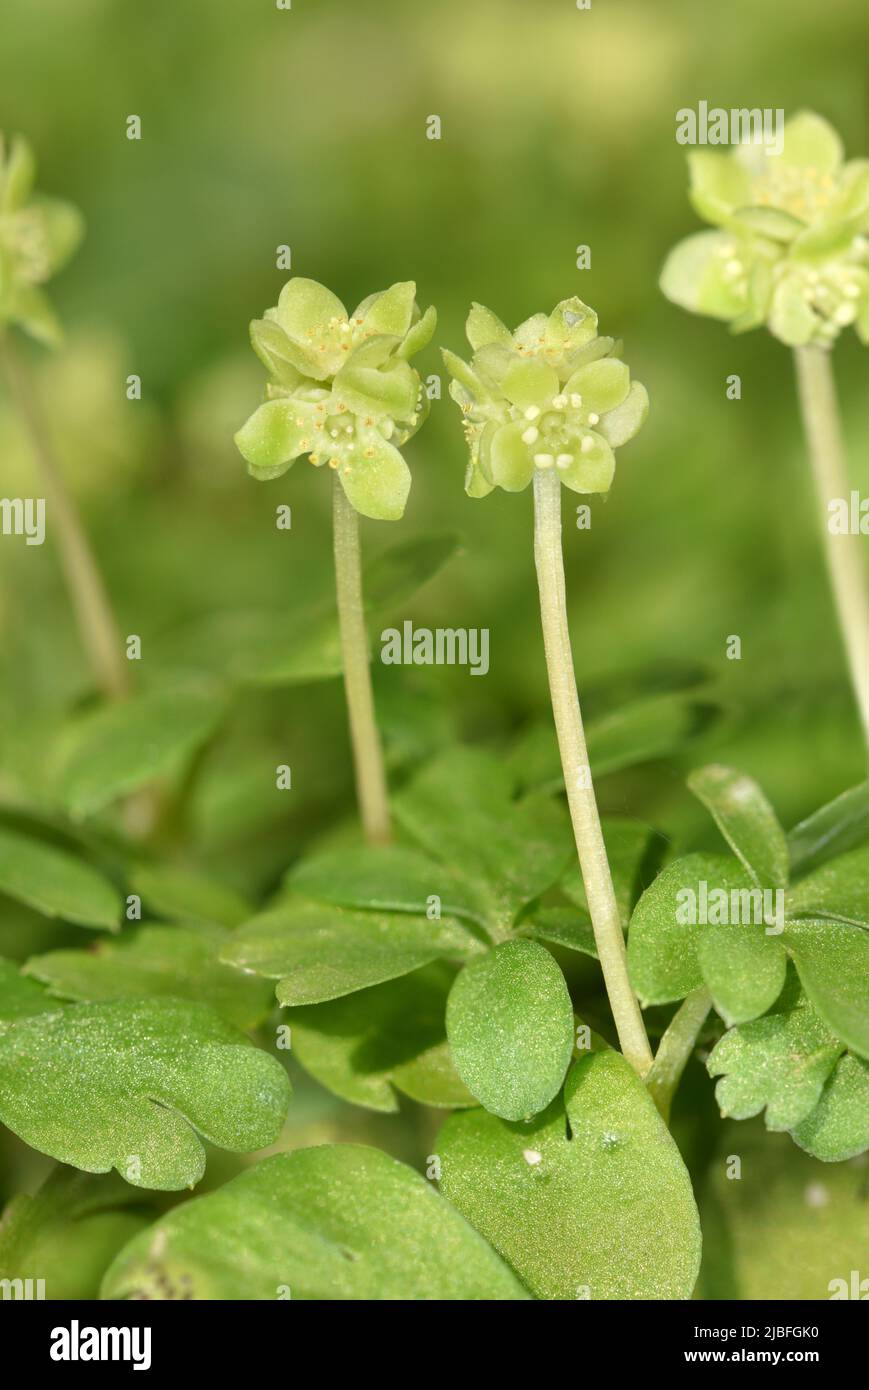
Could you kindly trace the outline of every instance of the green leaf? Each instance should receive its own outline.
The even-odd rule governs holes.
[[[96,1002],[130,997],[151,998],[166,996],[209,1003],[224,1020],[245,1031],[264,1021],[272,1009],[273,993],[267,982],[247,976],[218,961],[219,952],[229,936],[225,929],[202,924],[185,926],[144,925],[126,932],[118,939],[98,943],[90,950],[59,950],[30,958],[25,970],[46,985],[54,996],[81,1002]]]
[[[708,809],[725,839],[746,870],[760,887],[783,887],[787,885],[789,870],[788,850],[785,835],[770,804],[755,781],[741,772],[719,765],[710,765],[693,772],[687,779],[688,787]]]
[[[513,778],[501,760],[479,749],[452,749],[427,767],[394,799],[395,818],[425,850],[451,865],[460,864],[480,883],[492,923],[509,927],[519,910],[558,880],[575,849],[566,810],[548,796],[534,794],[516,802],[512,797]]]
[[[789,923],[782,938],[795,963],[804,989],[820,1015],[836,1035],[862,1056],[869,1058],[869,932],[859,927],[831,921]]]
[[[140,896],[147,908],[163,917],[173,920],[235,927],[254,914],[251,906],[232,890],[192,870],[172,865],[140,864],[131,871],[130,889]]]
[[[93,814],[120,797],[157,778],[176,770],[212,733],[224,713],[223,702],[214,692],[173,690],[150,692],[103,708],[81,722],[59,774],[60,797],[73,817],[80,818]]]
[[[586,912],[581,909],[556,907],[536,907],[530,919],[522,921],[516,930],[520,936],[550,943],[597,958],[598,953],[593,930]]]
[[[713,890],[742,891],[753,887],[751,881],[732,857],[706,854],[691,854],[666,867],[641,897],[632,915],[628,940],[628,963],[631,980],[644,1003],[666,1003],[680,999],[704,983],[697,952],[701,935],[709,928],[697,921],[703,901]]]
[[[407,1090],[425,1103],[450,1106],[476,1104],[457,1076],[446,1049],[444,1016],[446,999],[454,974],[438,962],[404,977],[325,1003],[293,1009],[288,1015],[294,1056],[311,1075],[330,1091],[351,1102],[376,1111],[395,1112],[399,1108],[394,1089]]]
[[[715,1046],[706,1063],[711,1076],[724,1078],[716,1084],[716,1096],[722,1116],[745,1120],[765,1110],[766,1127],[772,1131],[791,1130],[817,1106],[825,1084],[843,1050],[843,1044],[829,1030],[797,986],[770,1014],[730,1030]]]
[[[438,896],[441,914],[479,920],[480,911],[471,886],[465,883],[461,875],[432,860],[420,852],[405,846],[392,845],[377,847],[350,847],[328,851],[303,860],[286,874],[286,886],[298,896],[343,907],[426,914],[429,898]]]
[[[481,304],[474,302],[466,320],[466,335],[473,350],[476,351],[491,343],[501,343],[512,347],[512,336],[509,330],[493,312]]]
[[[276,994],[280,1004],[293,1006],[323,1002],[399,977],[444,956],[462,959],[482,949],[479,942],[457,923],[446,919],[434,922],[412,914],[352,911],[335,906],[291,899],[259,915],[236,931],[222,953],[223,960],[244,970],[278,980]]]
[[[794,886],[787,898],[786,910],[789,917],[830,917],[869,927],[869,844],[836,858],[820,866]]]
[[[522,1299],[525,1291],[493,1250],[419,1174],[380,1151],[352,1143],[299,1150],[270,1157],[213,1193],[175,1209],[126,1248],[108,1271],[102,1290],[104,1299],[151,1299],[340,1301],[471,1300]]]
[[[6,828],[0,830],[0,892],[49,917],[57,917],[87,927],[116,930],[120,922],[121,900],[116,890],[100,873],[67,853]]]
[[[788,833],[788,844],[794,873],[805,873],[830,859],[842,854],[869,839],[869,779],[847,790],[803,820]]]
[[[716,1008],[728,1026],[755,1018],[771,1007],[778,997],[785,983],[787,956],[780,936],[768,934],[764,926],[742,917],[728,924],[702,927],[697,946],[698,961],[704,981],[711,993]]]
[[[104,1003],[71,1005],[0,1027],[0,1119],[24,1142],[60,1161],[91,1172],[119,1171],[131,1185],[172,1191],[197,1183],[205,1170],[205,1153],[195,1131],[218,1146],[236,1153],[259,1149],[274,1141],[281,1127],[290,1097],[290,1085],[282,1067],[204,1005],[174,999],[124,1000]]]
[[[96,1299],[104,1272],[121,1248],[153,1220],[153,1214],[141,1205],[141,1193],[115,1175],[96,1177],[63,1167],[52,1172],[33,1196],[19,1193],[7,1206],[0,1221],[0,1279],[44,1279],[45,1297],[50,1300]]]
[[[572,1004],[562,972],[549,951],[532,940],[512,940],[499,945],[478,960],[467,965],[456,978],[447,1003],[446,1030],[456,1070],[468,1089],[490,1112],[508,1120],[526,1120],[544,1109],[560,1089],[571,1058],[574,1037]]]
[[[808,1153],[825,1162],[840,1162],[863,1153],[869,1146],[869,1063],[848,1053],[838,1061],[817,1106],[792,1132],[795,1142]]]
[[[50,1008],[52,1002],[47,996],[45,989],[35,981],[22,974],[17,963],[0,957],[0,1022],[13,1020],[43,1013]]]
[[[530,1125],[505,1122],[480,1110],[448,1118],[435,1144],[442,1161],[442,1191],[505,1258],[536,1297],[543,1299],[685,1299],[690,1297],[700,1261],[700,1231],[690,1180],[678,1151],[642,1082],[617,1052],[593,1052],[571,1068],[563,1096]]]
[[[402,518],[411,484],[411,474],[402,453],[372,428],[365,437],[365,456],[351,465],[343,464],[339,470],[339,478],[348,501],[361,515],[378,520],[396,520]]]
[[[696,691],[675,691],[653,695],[629,702],[605,715],[590,719],[586,731],[589,759],[595,778],[646,762],[667,756],[695,736],[709,716],[711,707],[700,700]]]

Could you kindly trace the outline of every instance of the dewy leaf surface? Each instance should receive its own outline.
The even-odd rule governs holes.
[[[44,983],[55,996],[84,1003],[123,998],[168,996],[196,1000],[211,1005],[226,1021],[243,1030],[254,1027],[268,1015],[273,1005],[273,992],[267,981],[251,977],[219,961],[219,951],[228,938],[228,932],[218,927],[145,925],[125,932],[120,938],[98,942],[92,950],[59,950],[29,959],[26,972]]]
[[[760,887],[783,887],[788,883],[789,857],[785,835],[772,807],[756,782],[744,773],[716,764],[698,769],[687,778],[687,786],[709,810],[724,837],[746,870]]]
[[[205,1170],[205,1152],[195,1130],[223,1149],[239,1152],[260,1149],[276,1139],[290,1099],[290,1085],[282,1067],[204,1005],[173,999],[127,1000],[73,1005],[0,1026],[0,1118],[22,1140],[59,1161],[92,1172],[119,1171],[132,1185],[173,1191],[197,1183]]]
[[[470,1111],[447,1119],[435,1146],[442,1160],[442,1191],[493,1245],[539,1299],[688,1299],[699,1268],[701,1236],[690,1180],[678,1150],[642,1082],[618,1052],[594,1052],[576,1063],[569,1074],[563,1095],[530,1125],[507,1123],[482,1111]]]
[[[549,950],[531,940],[506,941],[464,968],[457,977],[447,1002],[446,1025],[450,1048],[459,1076],[474,1096],[492,1113],[508,1120],[527,1119],[545,1108],[561,1088],[573,1048],[573,1009],[564,976]]]
[[[708,906],[710,893],[715,889],[740,892],[754,888],[754,883],[731,856],[692,853],[676,861],[663,870],[641,897],[632,915],[628,940],[628,964],[631,979],[643,1003],[666,1003],[680,999],[704,983],[698,956],[698,947],[702,934],[709,928],[697,920],[705,897]]]
[[[820,1015],[837,1036],[863,1057],[869,1056],[869,931],[859,927],[831,921],[789,923],[782,938],[794,961],[804,989]]]
[[[826,1162],[839,1162],[862,1154],[869,1146],[869,1064],[861,1058],[847,1052],[837,1063],[816,1108],[792,1130],[792,1136],[798,1145],[811,1155]]]
[[[141,897],[146,908],[158,915],[173,921],[213,924],[230,928],[237,926],[254,914],[251,906],[234,891],[196,872],[170,865],[140,864],[131,873],[131,889]]]
[[[379,1151],[352,1143],[301,1150],[268,1158],[213,1193],[180,1206],[128,1245],[108,1271],[103,1286],[103,1298],[263,1300],[290,1298],[294,1301],[521,1300],[528,1295],[498,1255],[434,1188],[410,1168]]]
[[[437,922],[408,914],[353,911],[330,905],[290,899],[252,919],[235,933],[221,954],[223,960],[244,970],[278,980],[276,995],[284,1006],[318,1003],[405,975],[440,957],[468,958],[484,948],[460,923],[444,918]]]
[[[287,874],[287,887],[300,896],[345,907],[425,914],[430,896],[438,896],[442,915],[478,919],[480,914],[471,885],[465,883],[458,874],[411,847],[392,845],[377,847],[352,847],[333,850],[304,859]]]
[[[4,958],[0,958],[0,1022],[18,1019],[45,1012],[53,1006],[42,985],[22,974],[17,964]]]
[[[111,883],[98,872],[72,855],[24,835],[0,828],[0,891],[48,917],[59,917],[82,926],[115,930],[120,923],[121,903],[120,896]]]
[[[829,861],[809,874],[794,886],[788,895],[786,911],[790,917],[832,917],[869,927],[869,845],[858,849]]]
[[[60,771],[59,788],[61,799],[74,817],[81,818],[94,813],[147,782],[176,770],[180,763],[210,736],[223,714],[223,702],[214,692],[186,690],[149,692],[103,708],[86,718],[75,732],[72,745]]]

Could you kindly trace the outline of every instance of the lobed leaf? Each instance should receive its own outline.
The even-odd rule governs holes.
[[[690,774],[687,780],[688,787],[708,809],[734,853],[757,884],[766,888],[787,886],[789,873],[789,858],[786,838],[771,805],[756,782],[745,774],[720,765],[709,765]]]
[[[117,1169],[131,1185],[171,1191],[196,1184],[204,1174],[205,1154],[196,1131],[220,1147],[239,1153],[264,1147],[278,1136],[290,1097],[290,1084],[282,1067],[204,1005],[175,999],[126,1000],[71,1005],[0,1026],[0,1119],[26,1143],[58,1160],[93,1173]]]

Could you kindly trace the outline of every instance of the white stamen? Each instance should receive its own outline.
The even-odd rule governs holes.
[[[556,456],[556,467],[560,469],[565,469],[573,463],[573,454],[563,453]]]
[[[598,425],[600,417],[598,413],[590,412],[588,418],[588,425],[593,426]]]
[[[523,442],[530,445],[535,443],[539,437],[539,431],[535,426],[531,425],[522,433],[521,438]]]
[[[540,415],[541,411],[539,407],[535,405],[527,407],[524,413],[524,417],[526,420],[533,421]]]
[[[567,396],[563,394],[559,394],[552,398],[552,405],[555,410],[563,410],[567,404]]]
[[[579,409],[582,404],[582,397],[580,393],[574,392],[570,396],[570,404],[575,409]]]
[[[541,468],[548,468],[553,466],[554,460],[553,455],[548,453],[538,453],[533,456],[533,461],[535,465]]]
[[[581,452],[586,454],[592,451],[594,447],[594,440],[587,434],[582,440],[580,447]]]

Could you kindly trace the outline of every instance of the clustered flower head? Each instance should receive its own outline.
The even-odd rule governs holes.
[[[776,154],[757,144],[741,144],[728,153],[699,150],[690,153],[691,200],[696,212],[720,229],[696,234],[677,244],[666,262],[660,282],[665,295],[686,309],[729,321],[737,333],[766,323],[775,336],[790,346],[831,346],[843,328],[852,324],[863,342],[869,342],[869,160],[843,161],[842,140],[826,120],[814,113],[802,112],[785,124],[781,151]]]
[[[283,287],[277,306],[250,325],[252,346],[270,373],[266,400],[237,433],[234,439],[253,476],[264,480],[282,475],[299,455],[307,455],[312,464],[336,469],[346,496],[358,513],[377,519],[397,520],[403,513],[412,480],[400,448],[421,425],[430,404],[419,376],[407,360],[430,341],[437,321],[434,307],[421,314],[415,300],[415,282],[401,282],[364,300],[351,315],[331,291],[314,281],[296,276]]]
[[[36,169],[33,153],[28,143],[18,135],[8,145],[0,132],[0,325],[16,324],[47,346],[56,344],[63,334],[51,303],[39,287],[62,267],[79,246],[84,230],[83,220],[78,210],[67,202],[35,195],[33,191]]]
[[[619,345],[612,339],[597,336],[597,315],[577,297],[561,301],[549,315],[538,313],[520,324],[513,334],[489,309],[475,303],[467,319],[466,334],[474,353],[470,365],[446,349],[443,357],[453,379],[449,391],[462,410],[470,458],[464,487],[471,497],[485,497],[496,485],[509,492],[524,490],[538,469],[555,469],[566,487],[580,493],[605,493],[610,489],[615,469],[614,449],[636,435],[646,416],[649,397],[640,382],[631,383],[628,367],[618,358]]]

